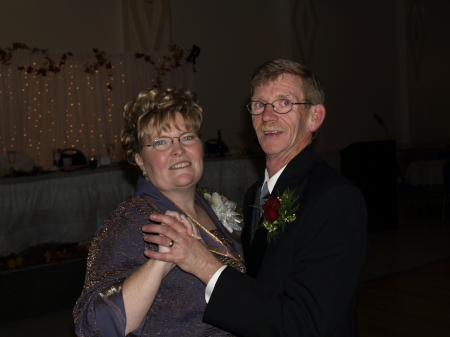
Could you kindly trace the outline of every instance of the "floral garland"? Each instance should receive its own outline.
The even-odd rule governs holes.
[[[18,66],[17,70],[23,71],[27,73],[34,73],[38,75],[46,76],[48,72],[56,74],[56,73],[60,72],[61,68],[65,65],[65,62],[68,56],[73,56],[72,52],[64,53],[60,58],[59,62],[55,62],[49,55],[49,50],[35,47],[30,49],[26,44],[14,42],[11,47],[3,48],[5,49],[0,48],[0,62],[4,65],[9,65],[13,63],[12,60],[13,55],[12,52],[22,49],[27,50],[33,53],[40,53],[44,55],[45,61],[40,67],[36,68],[31,65],[27,66]]]
[[[236,203],[230,200],[222,194],[214,192],[210,195],[210,190],[206,189],[198,189],[198,191],[203,198],[210,206],[226,229],[231,233],[235,230],[236,231],[240,231],[243,229],[240,225],[243,221],[243,217],[242,210],[238,208]]]
[[[68,57],[72,57],[74,53],[68,52],[63,54],[58,61],[53,60],[49,55],[49,50],[35,47],[30,49],[26,44],[14,42],[11,47],[4,48],[0,48],[0,64],[7,65],[15,64],[12,60],[14,51],[21,50],[27,50],[33,53],[40,53],[44,55],[44,61],[41,66],[36,67],[29,65],[17,65],[17,70],[30,74],[34,73],[36,75],[47,76],[47,73],[57,74],[63,68]],[[152,61],[150,55],[139,53],[134,54],[136,59],[142,59],[147,62],[151,63],[154,67],[157,73],[154,87],[161,87],[163,83],[161,79],[165,74],[173,69],[181,66],[180,61],[186,52],[191,52],[187,59],[195,65],[195,58],[199,53],[199,48],[193,45],[193,50],[185,50],[179,46],[173,44],[168,46],[169,55],[164,55],[162,62],[156,63]],[[109,91],[113,90],[112,83],[113,70],[114,66],[106,57],[106,53],[95,48],[93,50],[95,55],[96,61],[92,63],[86,63],[84,72],[92,75],[96,73],[101,66],[110,72],[108,74],[110,80],[106,86]],[[196,52],[195,56],[192,60],[192,56],[194,49]]]
[[[166,73],[171,71],[171,67],[173,69],[181,66],[180,61],[183,56],[185,51],[180,47],[174,44],[168,46],[168,51],[173,54],[169,56],[164,54],[163,61],[158,65],[152,60],[150,55],[145,54],[141,53],[136,53],[135,56],[136,59],[141,59],[154,65],[156,72],[157,70],[157,75],[155,79],[155,87],[162,87],[162,82],[161,77],[165,75]]]
[[[296,220],[296,216],[295,212],[298,210],[299,204],[293,206],[298,198],[294,196],[295,189],[291,191],[288,187],[281,196],[277,193],[279,197],[269,197],[261,207],[253,206],[259,209],[263,214],[263,222],[255,231],[262,228],[266,228],[268,232],[267,235],[267,243],[269,244],[273,238],[275,242],[284,231],[288,224]]]

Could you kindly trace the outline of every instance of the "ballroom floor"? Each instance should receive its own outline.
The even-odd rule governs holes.
[[[411,317],[411,311],[416,312],[413,305],[418,305],[422,302],[414,302],[413,296],[425,297],[430,296],[425,291],[429,285],[434,287],[434,280],[450,280],[450,200],[447,206],[447,216],[444,222],[441,218],[442,208],[442,199],[420,199],[421,191],[403,190],[399,198],[399,226],[398,230],[370,233],[371,247],[363,275],[363,286],[362,301],[365,305],[360,307],[361,337],[388,336],[445,336],[450,329],[446,317],[450,317],[450,291],[447,289],[438,295],[440,303],[447,303],[443,308],[449,313],[441,312],[440,317],[435,317],[430,323],[427,313],[433,310],[420,310]],[[17,321],[0,324],[0,335],[6,337],[45,337],[74,337],[71,309]],[[415,275],[428,275],[429,279],[422,280],[421,285],[408,295],[408,286]],[[382,289],[389,289],[388,298],[383,302],[379,296],[373,296],[374,289]],[[391,307],[391,297],[395,297],[397,307],[395,319],[386,309]],[[427,327],[432,324],[435,328],[432,334],[427,333]],[[397,334],[390,330],[388,325],[396,325]],[[427,305],[432,307],[434,302],[430,300]],[[400,324],[405,324],[404,329]],[[377,303],[372,303],[376,299]]]

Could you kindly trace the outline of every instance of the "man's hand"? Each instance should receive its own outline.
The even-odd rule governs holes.
[[[168,247],[172,239],[174,243],[169,252],[155,252],[147,249],[144,254],[149,258],[177,264],[179,268],[199,278],[206,285],[214,274],[222,265],[212,254],[201,240],[194,238],[186,233],[186,227],[174,217],[161,214],[151,214],[150,219],[155,222],[159,222],[167,226],[156,225],[152,224],[143,226],[142,231],[146,233],[154,233],[163,235],[143,235],[146,242]]]

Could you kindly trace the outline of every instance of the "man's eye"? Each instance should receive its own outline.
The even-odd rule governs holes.
[[[281,103],[282,106],[288,106],[292,103],[288,100],[282,100]]]
[[[265,107],[265,104],[261,102],[255,102],[255,108],[257,109],[261,109]]]

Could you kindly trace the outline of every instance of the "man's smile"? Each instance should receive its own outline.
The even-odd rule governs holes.
[[[264,131],[262,132],[266,135],[279,134],[283,133],[283,131]]]

